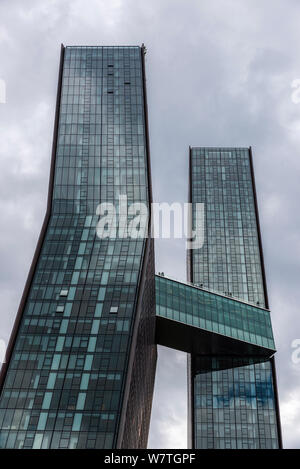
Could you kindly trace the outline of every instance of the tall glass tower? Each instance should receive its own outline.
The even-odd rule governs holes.
[[[154,253],[151,238],[128,238],[117,235],[99,239],[96,232],[98,220],[97,208],[100,203],[113,203],[118,217],[120,196],[127,195],[127,205],[143,201],[148,207],[152,200],[151,189],[145,82],[144,47],[62,47],[59,77],[47,213],[21,302],[1,376],[0,419],[0,448],[99,448],[146,447],[150,417],[156,360],[156,347],[154,341],[155,312]]]
[[[150,419],[156,364],[156,343],[189,353],[189,445],[194,448],[281,448],[281,436],[274,359],[275,347],[270,319],[255,191],[251,148],[190,148],[189,200],[192,204],[192,228],[198,223],[196,203],[205,205],[204,246],[188,251],[188,284],[154,274],[154,251],[151,214],[152,195],[145,78],[144,47],[61,47],[61,53],[47,211],[14,326],[0,378],[0,448],[54,449],[59,448],[146,448]],[[140,229],[142,218],[130,235],[126,230],[143,212],[141,202],[147,211],[145,232]]]
[[[201,287],[216,290],[229,298],[238,298],[262,310],[269,309],[255,188],[251,148],[190,148],[190,171],[189,200],[193,203],[192,224],[196,227],[195,203],[205,203],[205,239],[202,249],[188,250],[188,280]],[[281,447],[281,436],[274,358],[263,358],[252,350],[241,353],[238,347],[219,354],[208,353],[204,350],[189,356],[188,364],[190,377],[189,381],[190,445],[195,448],[227,448],[238,449],[277,448]],[[230,309],[224,309],[224,316],[230,315]],[[260,333],[258,324],[252,333]]]

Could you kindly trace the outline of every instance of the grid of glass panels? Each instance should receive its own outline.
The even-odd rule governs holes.
[[[156,313],[157,315],[178,321],[217,333],[257,345],[274,350],[275,348],[269,311],[209,292],[160,276],[156,276]]]
[[[205,236],[203,248],[188,251],[189,278],[194,283],[258,305],[264,308],[266,304],[263,285],[262,268],[259,246],[257,224],[250,159],[250,150],[246,148],[191,148],[190,186],[192,203],[204,203],[205,215]],[[270,421],[276,427],[274,404],[274,398],[272,398],[272,407],[257,405],[252,412],[256,421],[260,423],[259,432],[268,434],[267,440],[260,437],[260,433],[256,432],[246,435],[244,444],[233,432],[231,443],[228,428],[240,428],[239,399],[230,399],[232,411],[227,416],[227,421],[223,420],[218,422],[210,411],[213,405],[212,401],[216,386],[204,392],[203,401],[196,396],[201,392],[196,390],[197,382],[205,381],[212,384],[215,374],[212,367],[216,357],[209,357],[210,368],[205,366],[205,375],[200,363],[194,368],[195,360],[199,361],[201,357],[192,357],[190,392],[189,398],[193,403],[193,446],[219,448],[221,444],[228,448],[233,448],[240,444],[248,448],[278,447],[279,442],[277,432],[269,436]],[[224,371],[218,375],[219,384],[217,392],[226,400],[228,395],[226,376],[232,376],[235,358],[229,358],[224,367]],[[268,384],[274,396],[274,378],[272,372],[271,360],[263,364],[255,361],[255,372],[263,374],[268,369]],[[258,399],[259,388],[252,386],[253,398]],[[248,370],[240,362],[239,368],[241,375]],[[196,222],[194,205],[192,221],[194,228]],[[207,439],[207,434],[218,436]],[[225,442],[223,435],[227,434]],[[234,387],[235,382],[230,378]],[[222,440],[218,439],[221,434]]]
[[[193,251],[193,282],[224,293],[229,293],[239,298],[265,306],[261,265],[251,172],[248,148],[191,148],[191,186],[193,203],[205,203],[205,234],[204,245],[201,249]]]
[[[141,47],[65,47],[55,167],[55,178],[51,216],[19,329],[12,357],[0,398],[0,448],[110,448],[115,446],[133,324],[135,316],[138,284],[145,243],[144,239],[99,239],[96,235],[96,225],[99,219],[95,209],[100,202],[113,202],[118,210],[119,194],[126,194],[129,202],[148,202],[147,169]]]
[[[275,403],[273,387],[271,365],[269,361],[259,362],[252,359],[242,359],[222,357],[197,357],[197,365],[202,371],[194,376],[196,448],[203,449],[278,449],[278,442]]]

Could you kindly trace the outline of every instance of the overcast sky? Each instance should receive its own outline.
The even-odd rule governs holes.
[[[292,341],[300,337],[299,307],[300,303],[300,233],[299,207],[300,199],[300,104],[293,103],[291,83],[300,76],[300,2],[296,0],[106,0],[0,0],[0,78],[6,82],[6,104],[0,103],[0,283],[0,338],[8,340],[45,213],[57,82],[60,45],[139,45],[144,42],[147,48],[146,63],[154,201],[187,201],[188,146],[253,146],[253,152],[267,277],[274,332],[277,344],[277,367],[284,445],[289,448],[300,448],[300,365],[292,362]],[[166,348],[160,348],[149,444],[149,448],[186,447],[186,355]],[[156,241],[156,270],[185,280],[185,250],[183,241]]]

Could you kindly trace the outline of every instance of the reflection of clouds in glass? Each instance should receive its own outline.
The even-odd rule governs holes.
[[[270,376],[268,381],[259,381],[255,383],[235,383],[228,391],[228,392],[214,397],[214,402],[217,407],[229,406],[230,402],[234,399],[237,401],[239,399],[245,399],[248,404],[251,404],[251,408],[257,408],[257,402],[259,402],[262,406],[266,406],[271,400],[271,406],[273,405],[274,395],[273,388]]]
[[[201,448],[207,447],[222,448],[227,447],[232,449],[247,448],[274,448],[278,448],[274,388],[272,377],[272,366],[270,361],[262,361],[251,358],[242,359],[229,358],[214,358],[210,360],[206,358],[199,358],[195,363],[197,371],[195,378],[195,408],[197,435],[196,433],[197,443]],[[219,429],[210,436],[207,436],[206,429],[212,425]],[[227,431],[228,425],[237,430],[232,430],[230,436]],[[244,432],[241,436],[241,426],[244,426]],[[269,436],[258,436],[263,434]]]

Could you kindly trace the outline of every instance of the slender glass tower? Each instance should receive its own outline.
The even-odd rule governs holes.
[[[262,311],[269,308],[255,188],[251,148],[190,148],[190,173],[189,198],[193,205],[192,223],[195,227],[195,203],[205,203],[205,240],[202,248],[188,251],[188,280],[199,286],[215,290],[230,298],[239,298],[250,305],[254,305]],[[277,448],[282,447],[274,359],[270,358],[263,358],[252,350],[241,353],[238,346],[215,354],[204,350],[189,356],[189,401],[190,425],[189,432],[190,446],[196,448],[227,448],[238,449]],[[260,326],[253,324],[252,336],[259,334]],[[224,308],[224,317],[230,316],[231,310]]]
[[[100,203],[113,204],[118,217],[120,196],[127,195],[127,205],[143,201],[148,207],[152,200],[145,82],[144,47],[62,47],[58,88],[47,212],[19,309],[1,376],[0,417],[0,448],[145,448],[147,444],[156,361],[156,347],[154,343],[155,309],[154,256],[152,238],[128,238],[117,234],[99,238],[96,231],[99,218],[97,208]],[[149,233],[151,221],[149,216],[148,225]]]

